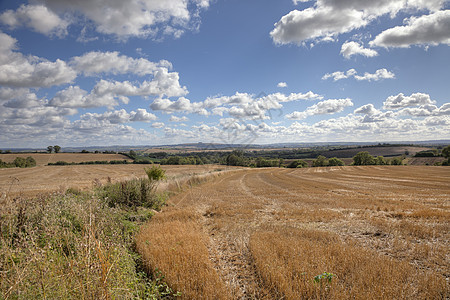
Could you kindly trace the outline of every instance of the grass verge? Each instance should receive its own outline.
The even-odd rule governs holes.
[[[152,277],[145,273],[141,257],[135,252],[134,236],[141,224],[149,220],[154,211],[162,202],[154,202],[150,205],[137,204],[132,207],[123,204],[119,201],[114,205],[109,205],[107,197],[116,196],[114,186],[108,185],[101,188],[99,193],[84,193],[72,188],[65,193],[31,199],[11,198],[4,196],[0,200],[0,298],[6,299],[171,299],[177,295],[164,282],[158,272]]]

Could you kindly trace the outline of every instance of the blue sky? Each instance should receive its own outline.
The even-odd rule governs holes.
[[[371,142],[450,139],[450,2],[443,0],[285,0],[273,1],[203,0],[87,1],[51,0],[20,1],[0,0],[0,149],[23,147],[113,145],[152,145],[190,142],[253,143],[297,142]]]

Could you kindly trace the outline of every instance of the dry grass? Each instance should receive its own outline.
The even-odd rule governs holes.
[[[137,248],[144,258],[144,262],[150,271],[159,270],[164,274],[171,287],[180,292],[184,299],[227,299],[228,292],[224,284],[220,279],[209,258],[208,250],[206,244],[208,239],[203,235],[199,220],[199,216],[195,213],[191,211],[170,210],[162,214],[156,216],[141,231],[137,239]]]
[[[253,234],[250,240],[250,249],[255,261],[257,269],[265,285],[272,287],[278,298],[289,299],[443,299],[448,295],[445,279],[437,274],[421,271],[405,262],[400,262],[354,245],[340,241],[338,236],[324,232],[305,229],[292,229],[285,228],[276,231],[260,232]],[[314,277],[325,272],[333,274],[329,282],[326,278],[314,280]]]

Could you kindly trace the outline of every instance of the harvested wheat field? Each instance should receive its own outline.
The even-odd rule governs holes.
[[[13,153],[11,154],[0,154],[0,159],[5,162],[13,162],[16,157],[20,157],[25,158],[29,156],[33,157],[36,161],[36,166],[42,166],[46,165],[50,163],[55,163],[59,161],[62,161],[70,163],[77,163],[91,161],[105,161],[122,160],[133,161],[128,157],[121,154],[114,154],[92,153],[27,153]]]
[[[339,167],[296,169],[248,169],[225,173],[206,183],[196,186],[171,198],[168,207],[152,219],[141,231],[135,243],[149,270],[161,270],[172,287],[181,292],[185,299],[449,299],[450,256],[450,169],[442,167],[402,166],[349,166]]]
[[[144,169],[150,165],[129,164],[124,165],[79,165],[57,166],[41,166],[30,168],[14,168],[0,169],[0,197],[6,194],[10,196],[20,196],[28,198],[42,193],[57,192],[63,192],[69,188],[73,188],[81,190],[86,190],[109,181],[114,182],[144,177],[146,176]],[[202,166],[163,166],[169,179],[182,179],[193,175],[200,174],[219,169],[227,169],[223,166],[211,165],[206,165]]]

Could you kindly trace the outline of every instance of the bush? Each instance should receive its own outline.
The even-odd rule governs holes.
[[[363,151],[356,154],[353,158],[353,165],[375,165],[376,163],[376,162],[373,156],[368,153],[367,151]]]
[[[316,160],[314,160],[312,165],[314,166],[312,167],[323,167],[328,165],[328,161],[327,161],[326,157],[325,157],[321,155],[319,155]]]
[[[396,157],[390,160],[390,165],[403,165],[403,159],[400,157]]]
[[[343,161],[335,157],[328,159],[328,165],[331,166],[343,166],[345,165]]]
[[[297,160],[292,162],[286,167],[291,168],[304,168],[308,167],[308,165],[305,161],[301,160]]]
[[[150,181],[146,179],[134,179],[136,180],[118,182],[105,185],[106,186],[101,187],[100,194],[101,196],[106,202],[109,207],[126,207],[135,209],[140,206],[155,209],[159,209],[164,203],[164,199],[156,195],[155,190],[155,185]]]

